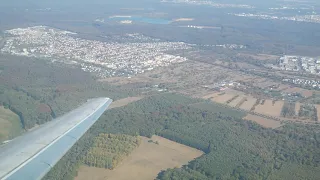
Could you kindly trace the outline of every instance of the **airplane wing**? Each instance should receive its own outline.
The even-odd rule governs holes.
[[[76,109],[37,128],[0,146],[0,180],[35,180],[43,178],[50,170],[64,155],[98,119],[108,107],[111,104],[112,100],[108,98],[98,98],[89,100],[84,104]]]

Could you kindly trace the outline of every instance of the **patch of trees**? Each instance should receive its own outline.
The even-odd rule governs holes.
[[[40,107],[41,103],[40,102],[35,100],[29,96],[22,92],[13,90],[11,89],[7,89],[3,92],[5,93],[0,94],[0,103],[7,107],[19,116],[22,125],[24,129],[29,129],[35,126],[35,124],[42,124],[52,119],[51,114],[51,112],[44,112],[38,111]]]
[[[300,107],[299,113],[299,117],[301,117],[308,118],[312,120],[317,121],[317,110],[315,106],[311,104],[302,104]]]
[[[294,117],[296,116],[295,109],[295,103],[293,102],[288,102],[286,100],[282,108],[281,115],[283,117],[288,117],[286,118]]]
[[[261,99],[257,99],[255,103],[251,108],[250,111],[254,111],[256,106],[257,106],[262,103],[260,103],[261,101]],[[264,101],[263,102],[264,104]]]
[[[83,162],[87,165],[101,168],[105,168],[112,169],[114,168],[126,157],[137,147],[140,145],[141,141],[138,137],[120,134],[101,134],[94,138],[94,141],[93,145],[88,152],[84,158]]]

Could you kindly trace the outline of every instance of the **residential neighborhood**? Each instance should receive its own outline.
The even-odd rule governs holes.
[[[298,78],[287,78],[282,80],[283,82],[287,82],[297,85],[301,85],[305,87],[308,87],[314,89],[320,89],[320,80],[310,80]]]
[[[316,74],[320,75],[320,58],[307,57],[301,56],[286,56],[288,55],[281,57],[279,61],[279,66],[281,70],[290,71],[304,71],[312,74]]]
[[[295,21],[300,22],[301,22],[320,23],[320,15],[301,15],[295,16],[281,17],[276,15],[262,14],[244,13],[230,13],[228,14],[240,17],[245,17],[261,19],[281,20]]]
[[[255,7],[249,5],[243,4],[221,3],[219,3],[207,0],[174,0],[161,0],[161,2],[166,3],[171,3],[180,4],[180,3],[192,5],[205,5],[214,7],[219,8],[242,8],[251,9]]]
[[[110,41],[104,42],[93,40],[89,40],[78,37],[76,33],[56,29],[44,26],[34,26],[36,27],[21,28],[9,30],[6,31],[5,42],[1,51],[3,53],[25,56],[34,57],[48,58],[53,61],[59,61],[70,64],[79,64],[84,71],[97,73],[99,77],[122,76],[128,76],[145,72],[160,66],[167,66],[173,63],[179,63],[187,60],[186,58],[169,54],[165,52],[192,48],[189,45],[182,42],[166,42],[157,40],[137,34],[128,34],[126,36],[137,41],[127,42]]]

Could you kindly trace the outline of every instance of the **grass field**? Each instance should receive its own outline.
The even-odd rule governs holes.
[[[244,118],[243,119],[256,122],[257,123],[264,127],[269,128],[277,128],[281,126],[281,122],[270,119],[265,118],[258,116],[250,114],[249,114]]]
[[[22,128],[19,117],[14,113],[8,109],[6,109],[2,106],[0,106],[0,142],[4,141],[5,140],[11,139],[22,133]]]
[[[74,179],[79,180],[98,180],[102,179],[115,180],[126,180],[131,179],[148,180],[155,179],[158,173],[162,170],[169,168],[179,167],[200,156],[204,153],[203,152],[187,146],[174,142],[158,136],[152,136],[152,142],[148,142],[149,138],[142,137],[142,141],[140,145],[137,149],[133,151],[131,155],[122,162],[119,166],[112,170],[83,166],[81,166],[78,172],[78,176]],[[159,144],[153,143],[153,142],[157,142]]]

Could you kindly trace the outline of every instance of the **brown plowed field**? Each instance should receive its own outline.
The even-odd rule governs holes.
[[[226,94],[221,95],[216,97],[212,99],[214,102],[221,103],[225,103],[229,100],[233,98],[233,97],[237,95],[231,94],[226,93]]]
[[[250,111],[253,106],[256,102],[257,99],[256,99],[252,97],[249,97],[248,95],[247,99],[248,100],[244,102],[240,107],[240,109],[247,110],[245,111]]]
[[[264,127],[269,128],[277,128],[281,126],[281,122],[280,121],[276,121],[271,119],[264,118],[262,117],[250,114],[249,114],[243,119],[253,121],[259,124]]]
[[[135,180],[148,180],[155,179],[158,173],[163,170],[170,168],[180,167],[185,164],[194,159],[202,155],[203,152],[193,148],[180,144],[158,136],[153,136],[152,139],[154,142],[158,141],[158,145],[152,142],[148,142],[149,138],[142,137],[142,141],[140,146],[129,155],[119,166],[112,170],[105,169],[85,166],[81,166],[78,172],[78,176],[74,179],[79,180],[100,180],[104,179],[113,180],[126,180],[130,179]]]
[[[275,117],[280,117],[283,105],[284,105],[284,102],[282,101],[276,101],[274,105],[273,104],[272,100],[265,100],[265,102],[262,106],[261,104],[257,105],[254,111],[254,112],[262,114],[269,115]]]
[[[232,107],[236,107],[238,104],[239,103],[240,103],[243,98],[246,98],[244,96],[240,96],[238,97],[229,103],[228,105]]]

